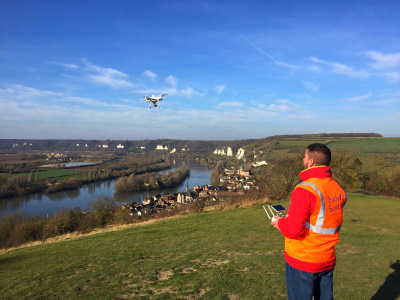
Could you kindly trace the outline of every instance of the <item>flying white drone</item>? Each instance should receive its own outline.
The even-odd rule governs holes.
[[[149,107],[151,110],[151,105],[152,103],[154,107],[160,106],[159,102],[163,100],[163,96],[168,95],[166,94],[160,94],[162,95],[158,96],[153,95],[148,97],[147,95],[142,98],[145,98],[148,103],[149,101]]]

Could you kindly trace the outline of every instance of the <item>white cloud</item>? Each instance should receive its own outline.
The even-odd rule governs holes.
[[[372,68],[379,69],[391,69],[400,66],[400,52],[397,53],[385,54],[381,52],[375,51],[368,51],[363,54],[376,62],[369,64]]]
[[[311,82],[303,81],[303,85],[308,89],[314,91],[318,91],[320,87],[320,85],[316,84]]]
[[[350,98],[347,98],[346,101],[351,102],[360,102],[365,100],[371,97],[372,96],[372,92],[370,92],[364,95],[354,97]]]
[[[331,63],[332,68],[333,66],[333,71],[336,73],[345,75],[349,76],[354,77],[366,78],[369,77],[369,73],[365,71],[361,70],[356,70],[351,67],[348,66],[340,63]]]
[[[395,98],[391,98],[393,99],[389,99],[377,101],[373,103],[373,105],[380,106],[385,105],[389,105],[396,104],[400,102],[400,100]]]
[[[92,64],[84,60],[85,68],[89,73],[87,76],[92,82],[99,84],[107,85],[114,88],[124,88],[134,86],[127,79],[128,75],[120,71],[110,68],[106,68]]]
[[[25,86],[18,84],[14,84],[16,85],[11,85],[4,89],[0,89],[0,99],[5,100],[7,100],[30,99],[40,97],[59,96],[63,95],[60,93],[44,90],[40,90],[30,87]]]
[[[232,107],[241,108],[245,106],[245,104],[241,102],[233,101],[227,101],[223,102],[220,102],[218,105],[218,107]]]
[[[95,99],[90,98],[76,97],[70,97],[69,96],[68,101],[73,102],[80,104],[91,106],[109,106],[105,103],[103,103]]]
[[[158,75],[153,72],[149,70],[146,70],[143,74],[144,76],[149,78],[154,81],[156,78],[157,76]]]
[[[220,94],[224,91],[225,87],[225,85],[219,85],[215,86],[215,89],[218,94]]]
[[[315,63],[318,63],[325,64],[326,62],[317,58],[317,57],[312,56],[308,58],[310,59],[309,60]]]
[[[385,73],[384,76],[386,76],[390,82],[396,82],[400,81],[400,72],[387,72],[389,73]]]
[[[153,95],[161,94],[176,95],[178,94],[178,90],[174,88],[163,88],[157,89],[145,88],[143,89],[135,90],[132,92],[145,95]]]
[[[284,113],[298,112],[299,108],[299,106],[298,105],[293,103],[286,99],[278,99],[280,100],[276,100],[277,104],[271,104],[265,107],[267,108],[267,109],[275,112]]]
[[[79,69],[79,66],[76,64],[72,64],[57,62],[49,62],[53,64],[62,66],[68,69]]]
[[[316,65],[310,65],[306,67],[306,69],[310,70],[310,71],[319,73],[321,71],[321,67]]]
[[[200,94],[193,89],[194,88],[188,87],[188,88],[180,90],[180,93],[187,97],[191,97],[197,94]]]
[[[177,87],[178,82],[177,78],[171,75],[166,78],[167,83],[168,83],[173,87]]]

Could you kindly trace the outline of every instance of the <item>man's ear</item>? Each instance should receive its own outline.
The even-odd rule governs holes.
[[[315,161],[313,159],[309,159],[309,167],[314,167],[315,165]]]

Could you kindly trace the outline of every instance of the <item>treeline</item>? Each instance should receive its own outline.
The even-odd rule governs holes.
[[[0,176],[0,199],[18,196],[22,196],[37,192],[44,190],[47,186],[45,182],[33,182],[29,180],[30,176],[28,178],[25,176],[8,177]]]
[[[48,162],[45,160],[46,156],[42,154],[28,153],[17,153],[15,154],[0,155],[0,173],[7,173],[12,174],[25,173],[29,172],[33,169],[37,169],[40,165]]]
[[[90,212],[83,212],[79,207],[72,210],[65,209],[55,213],[53,217],[41,218],[43,217],[26,217],[21,213],[17,213],[4,216],[0,221],[0,248],[8,248],[35,241],[44,241],[50,238],[72,232],[87,233],[97,228],[105,227],[106,225],[113,224],[130,223],[135,220],[130,216],[126,210],[118,209],[114,199],[109,197],[101,197],[89,203]]]
[[[355,153],[334,151],[332,157],[331,167],[333,176],[347,192],[353,192],[377,195],[400,197],[400,167],[395,156],[376,155],[373,159],[360,158],[360,155]],[[295,187],[301,181],[298,175],[303,169],[302,160],[302,154],[295,158],[285,158],[271,164],[258,175],[259,188],[265,191],[268,197],[272,200],[276,200],[288,198]]]
[[[133,173],[128,176],[123,176],[119,178],[114,184],[114,188],[116,192],[132,192],[139,191],[160,189],[173,187],[178,185],[190,174],[190,169],[183,167],[174,172],[164,175],[159,174],[155,173],[148,173],[141,175],[137,175]]]

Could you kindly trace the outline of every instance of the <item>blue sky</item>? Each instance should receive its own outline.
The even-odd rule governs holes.
[[[0,1],[0,138],[60,139],[180,139],[225,140],[259,138],[280,134],[294,134],[344,132],[376,132],[388,137],[400,137],[400,1],[187,1],[62,1]],[[143,95],[168,93],[160,108],[150,108]]]

